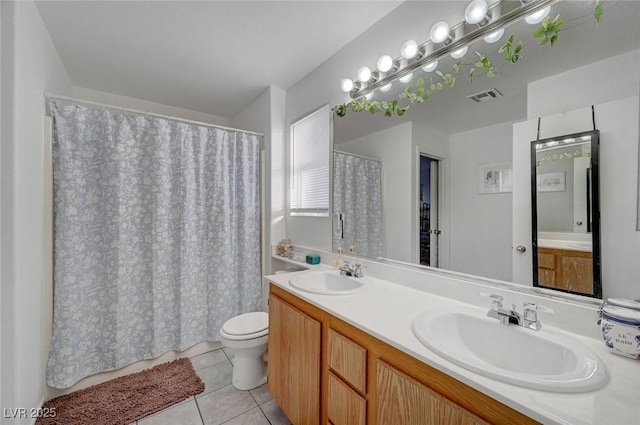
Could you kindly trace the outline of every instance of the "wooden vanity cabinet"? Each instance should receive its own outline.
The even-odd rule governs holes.
[[[544,248],[538,248],[538,276],[539,284],[546,287],[556,288],[586,294],[594,294],[593,281],[593,266],[592,253],[580,251],[550,248]]]
[[[538,424],[534,420],[420,361],[272,284],[270,288],[269,306],[270,322],[269,349],[269,388],[274,398],[294,425],[320,424],[325,425],[514,425]],[[312,401],[316,401],[317,411],[312,410]],[[297,361],[303,362],[296,366],[290,363]],[[305,350],[315,350],[312,354]]]

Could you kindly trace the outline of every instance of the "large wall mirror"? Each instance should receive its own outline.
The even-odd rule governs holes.
[[[539,140],[531,142],[531,168],[533,275],[533,285],[575,294],[602,298],[600,259],[599,147],[599,131],[592,131]]]
[[[522,190],[528,201],[531,188],[528,176],[524,187],[513,184],[514,124],[564,112],[557,105],[572,105],[576,109],[632,98],[631,107],[616,107],[626,117],[602,117],[602,138],[610,146],[624,145],[631,165],[613,165],[621,158],[609,147],[600,151],[601,169],[607,168],[600,181],[603,223],[602,241],[596,242],[592,208],[582,220],[568,213],[569,198],[563,198],[567,208],[562,210],[568,221],[547,228],[557,191],[538,192],[536,244],[565,233],[572,235],[573,246],[597,245],[607,254],[590,260],[601,265],[602,279],[597,278],[601,271],[592,271],[592,287],[581,289],[573,287],[557,289],[586,296],[640,298],[640,283],[627,277],[640,271],[634,264],[640,252],[640,239],[635,231],[638,133],[638,66],[640,62],[640,2],[607,2],[600,26],[591,20],[593,2],[563,0],[553,5],[551,15],[560,15],[566,23],[555,46],[542,45],[532,35],[536,28],[522,21],[508,27],[504,40],[512,33],[526,44],[521,62],[512,65],[500,62],[498,78],[476,77],[472,83],[461,70],[455,86],[438,92],[421,105],[415,105],[401,118],[350,112],[344,117],[334,119],[334,148],[339,159],[334,156],[334,225],[345,226],[334,231],[333,249],[353,247],[355,254],[374,259],[389,259],[508,282],[512,282],[554,290],[554,284],[539,278],[539,251],[530,240],[525,244],[528,268],[535,253],[537,266],[523,279],[513,279],[519,241],[514,240],[514,193]],[[429,15],[430,2],[404,2],[393,13],[407,17]],[[574,190],[587,192],[587,177],[574,181],[574,168],[563,173],[566,196]],[[497,46],[480,41],[472,46],[464,62],[473,62],[474,50],[496,57]],[[405,86],[395,83],[389,93],[374,93],[377,100],[396,98]],[[552,186],[555,163],[544,164],[537,172],[550,175],[545,187]],[[350,166],[377,170],[375,175],[355,170],[359,178],[345,179]],[[526,140],[526,175],[530,176],[529,142],[536,138],[535,126]],[[470,95],[490,91],[497,94],[484,103],[469,99]],[[456,61],[448,57],[440,59],[438,69],[449,73]],[[572,151],[585,150],[598,141],[594,133],[586,144],[564,147]],[[626,128],[620,135],[613,134],[604,126]],[[428,80],[434,75],[421,70],[413,75]],[[391,52],[392,46],[380,46],[380,54]],[[388,28],[401,34],[409,26]],[[625,219],[613,219],[614,215],[624,210]],[[375,219],[375,226],[357,226]],[[586,155],[573,167],[584,166]],[[557,133],[574,133],[589,127]],[[619,264],[627,264],[622,272]]]

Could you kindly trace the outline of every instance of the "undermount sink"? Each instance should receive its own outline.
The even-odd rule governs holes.
[[[580,392],[594,390],[604,385],[608,379],[605,366],[595,353],[575,340],[544,329],[536,331],[513,325],[504,325],[495,319],[484,316],[456,312],[436,311],[426,311],[416,318],[412,325],[413,333],[423,345],[442,357],[464,368],[494,379],[522,387],[559,392]]]
[[[302,291],[318,294],[327,295],[347,295],[364,292],[370,289],[372,285],[371,281],[366,277],[357,278],[353,277],[341,276],[338,271],[329,270],[325,271],[312,271],[300,273],[289,280],[291,286]]]

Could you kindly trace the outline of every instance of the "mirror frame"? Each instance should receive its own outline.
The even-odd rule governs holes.
[[[602,299],[601,257],[600,212],[599,167],[599,155],[600,133],[598,129],[589,131],[536,140],[531,142],[531,175],[532,241],[533,285],[535,287],[551,289],[566,293]],[[592,246],[593,295],[564,289],[545,286],[539,284],[538,261],[538,243],[537,204],[537,168],[536,145],[561,138],[578,138],[587,135],[591,136],[591,175],[588,181],[591,189],[591,202],[586,204],[591,210],[592,222],[591,228]]]

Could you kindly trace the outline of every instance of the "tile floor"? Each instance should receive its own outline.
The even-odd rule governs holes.
[[[136,425],[287,425],[291,424],[269,393],[266,384],[250,391],[243,391],[237,390],[231,385],[232,367],[229,354],[223,349],[219,349],[191,358],[194,368],[205,384],[204,392],[157,413],[137,421]]]

